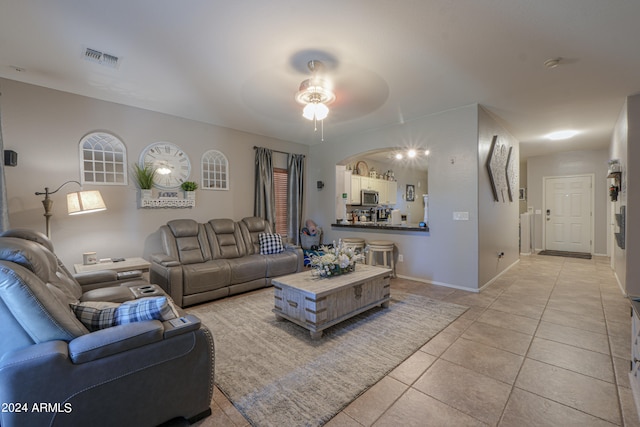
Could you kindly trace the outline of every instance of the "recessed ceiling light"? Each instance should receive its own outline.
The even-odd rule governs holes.
[[[416,151],[412,149],[410,150],[409,150],[407,154],[409,158],[414,158],[416,155]]]
[[[546,135],[546,138],[552,140],[562,140],[571,138],[578,134],[579,132],[575,130],[561,130],[563,131],[558,131],[550,133],[551,134]]]
[[[430,151],[429,150],[425,150],[424,153],[427,157],[430,153]]]
[[[400,153],[397,153],[395,156],[395,157],[397,160],[401,160],[403,157],[404,156]]]

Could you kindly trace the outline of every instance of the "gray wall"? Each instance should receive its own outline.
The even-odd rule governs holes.
[[[626,206],[626,232],[625,245],[627,261],[626,266],[626,290],[629,295],[640,296],[640,250],[640,227],[637,220],[640,214],[640,102],[640,95],[628,97],[628,130],[627,153],[627,166],[623,177],[624,183]]]
[[[155,233],[159,226],[174,218],[192,218],[201,222],[216,218],[240,219],[253,214],[254,145],[290,152],[308,154],[308,146],[291,143],[148,111],[2,79],[0,83],[3,120],[4,147],[18,152],[18,167],[6,167],[10,222],[12,227],[26,227],[44,231],[42,196],[34,196],[35,191],[43,191],[45,186],[53,189],[67,180],[79,180],[78,145],[81,138],[90,131],[101,130],[110,132],[122,139],[128,150],[128,164],[137,162],[141,150],[149,144],[158,141],[171,141],[181,146],[189,155],[193,165],[191,179],[200,182],[200,159],[205,150],[216,149],[222,151],[230,161],[230,191],[197,190],[196,207],[191,209],[137,209],[137,190],[131,179],[128,186],[85,186],[101,190],[108,208],[105,212],[71,217],[66,214],[66,193],[79,189],[75,184],[69,184],[53,196],[52,237],[58,254],[67,265],[81,262],[83,251],[97,251],[98,257],[133,256],[149,255],[156,246]]]
[[[495,202],[492,192],[486,164],[491,143],[494,135],[498,135],[498,141],[512,147],[512,158],[516,165],[515,170],[517,174],[519,170],[519,142],[495,121],[487,111],[480,107],[478,121],[478,172],[477,199],[479,215],[478,247],[479,283],[481,287],[487,284],[494,278],[519,259],[519,212],[518,189],[513,189],[513,202],[508,200]],[[504,252],[504,257],[498,258],[498,252]]]
[[[621,206],[626,206],[626,227],[625,248],[621,249],[614,243],[612,244],[613,250],[612,264],[616,275],[622,287],[629,296],[640,296],[640,265],[637,261],[640,257],[640,228],[636,219],[640,210],[640,187],[637,183],[640,179],[640,152],[640,95],[635,95],[627,98],[616,125],[612,139],[610,158],[620,160],[622,170],[621,189],[618,200],[613,206],[614,211],[619,214]],[[620,231],[616,226],[614,231]]]
[[[517,258],[518,235],[510,231],[505,235],[498,233],[485,235],[480,245],[477,231],[485,225],[479,217],[478,193],[480,184],[486,197],[485,178],[479,183],[479,174],[484,177],[485,169],[479,170],[482,155],[486,156],[486,146],[479,155],[478,131],[480,107],[476,104],[450,110],[399,125],[391,126],[337,141],[326,138],[324,143],[311,146],[310,154],[309,182],[326,181],[325,189],[321,191],[309,188],[313,195],[308,202],[308,215],[325,230],[325,242],[344,237],[360,237],[366,240],[381,239],[393,241],[405,261],[397,264],[398,276],[464,289],[476,290]],[[428,179],[430,215],[430,233],[400,233],[388,231],[373,232],[330,227],[334,214],[334,207],[337,202],[335,191],[335,165],[360,153],[399,145],[406,148],[430,149]],[[500,247],[510,255],[497,269],[495,253],[487,264],[479,268],[479,246],[483,253],[492,253],[495,247]],[[469,212],[469,221],[453,221],[453,212]],[[483,126],[493,129],[496,124],[482,112]],[[507,217],[512,208],[495,217],[488,216],[490,221]],[[507,223],[518,222],[517,202],[511,219]],[[479,270],[483,272],[480,279]]]
[[[44,230],[42,197],[33,195],[47,186],[53,189],[66,180],[79,179],[78,144],[83,135],[95,130],[109,131],[121,138],[127,147],[129,165],[136,161],[142,149],[152,142],[171,141],[181,146],[190,156],[193,164],[192,179],[200,182],[200,156],[207,150],[216,148],[229,158],[231,179],[229,191],[198,190],[196,209],[137,209],[137,190],[133,183],[123,186],[99,186],[109,209],[105,212],[73,217],[66,216],[64,194],[77,188],[70,184],[53,197],[52,237],[58,254],[67,265],[81,262],[81,253],[96,250],[98,257],[147,256],[159,245],[155,234],[159,226],[174,218],[192,218],[198,221],[224,217],[238,219],[253,214],[254,145],[307,155],[306,215],[324,228],[327,242],[348,235],[361,235],[367,239],[386,239],[394,241],[404,256],[404,262],[397,265],[400,276],[474,291],[505,267],[496,268],[494,259],[479,268],[485,261],[479,252],[493,253],[496,247],[504,247],[509,256],[517,243],[517,237],[507,245],[500,240],[505,236],[489,235],[479,243],[478,230],[482,227],[478,199],[479,185],[485,187],[484,174],[478,140],[479,107],[475,104],[443,112],[399,125],[374,130],[343,140],[330,140],[310,147],[75,95],[2,79],[0,85],[2,92],[3,133],[6,148],[19,152],[19,165],[6,171],[11,226]],[[429,149],[430,233],[348,232],[330,227],[336,202],[335,187],[335,165],[348,158],[373,149],[399,146]],[[469,221],[453,221],[453,212],[469,212]],[[325,190],[318,191],[314,185],[319,180],[326,182]]]
[[[628,145],[628,97],[621,111],[615,126],[610,149],[610,159],[619,159],[621,166],[622,174],[621,185],[621,189],[616,202],[611,202],[614,213],[619,213],[621,207],[627,205],[628,161],[627,149]],[[627,250],[620,248],[613,240],[611,246],[612,265],[618,280],[622,288],[626,290]],[[618,231],[618,227],[614,227],[614,232]]]
[[[559,153],[547,156],[532,157],[527,159],[527,206],[534,209],[534,213],[543,208],[543,177],[594,174],[594,235],[593,250],[596,255],[607,255],[608,194],[607,165],[609,154],[607,150],[591,150],[589,151],[578,151]],[[543,231],[542,231],[544,215],[540,214],[534,216],[534,242],[536,250],[543,250]]]

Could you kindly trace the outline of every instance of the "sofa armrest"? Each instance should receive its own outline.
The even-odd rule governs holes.
[[[110,282],[117,281],[118,277],[117,272],[110,270],[100,270],[96,271],[74,274],[73,276],[80,285],[83,286],[91,285],[104,282]]]
[[[300,272],[304,270],[304,254],[301,246],[298,245],[288,244],[284,246],[285,250],[286,251],[291,252],[296,254],[298,261],[297,272]]]
[[[173,300],[178,306],[182,307],[183,303],[183,292],[184,288],[183,283],[183,278],[182,265],[175,261],[176,265],[165,265],[156,261],[153,255],[150,268],[149,279],[150,283],[160,286]],[[170,262],[166,264],[174,264]]]
[[[104,329],[80,336],[69,342],[69,355],[73,363],[78,364],[88,362],[163,340],[164,327],[161,322],[153,320],[126,324]]]
[[[165,267],[179,266],[180,262],[174,258],[168,255],[160,253],[156,254],[152,254],[151,257],[151,261],[155,263],[159,264]]]
[[[41,360],[43,363],[52,359],[59,358],[62,360],[68,358],[68,349],[66,341],[55,340],[37,344],[36,344],[7,353],[0,360],[0,374],[6,369],[10,369],[11,366],[15,365],[19,365],[24,362],[31,362]]]

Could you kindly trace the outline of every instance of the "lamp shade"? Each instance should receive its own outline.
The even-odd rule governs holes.
[[[67,194],[68,215],[74,215],[88,213],[106,210],[106,206],[99,191],[95,190],[89,191],[78,191]]]
[[[304,117],[310,120],[316,119],[317,120],[323,120],[328,116],[329,110],[327,106],[323,103],[319,103],[313,102],[315,103],[310,103],[305,106],[303,110],[303,117]]]

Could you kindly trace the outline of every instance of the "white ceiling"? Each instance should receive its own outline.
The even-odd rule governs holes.
[[[301,116],[301,108],[293,99],[300,82],[310,76],[305,64],[311,59],[323,59],[338,96],[324,125],[325,140],[338,141],[345,136],[418,118],[426,115],[474,103],[485,105],[521,143],[521,155],[528,156],[557,151],[606,147],[625,97],[640,91],[640,0],[326,0],[319,3],[295,0],[26,0],[0,0],[0,76],[38,85],[309,145],[322,143],[312,124]],[[84,60],[82,54],[87,46],[122,58],[116,70]],[[546,142],[544,134],[569,127],[582,133],[569,142]],[[555,56],[563,58],[559,67],[547,70],[542,63]]]

